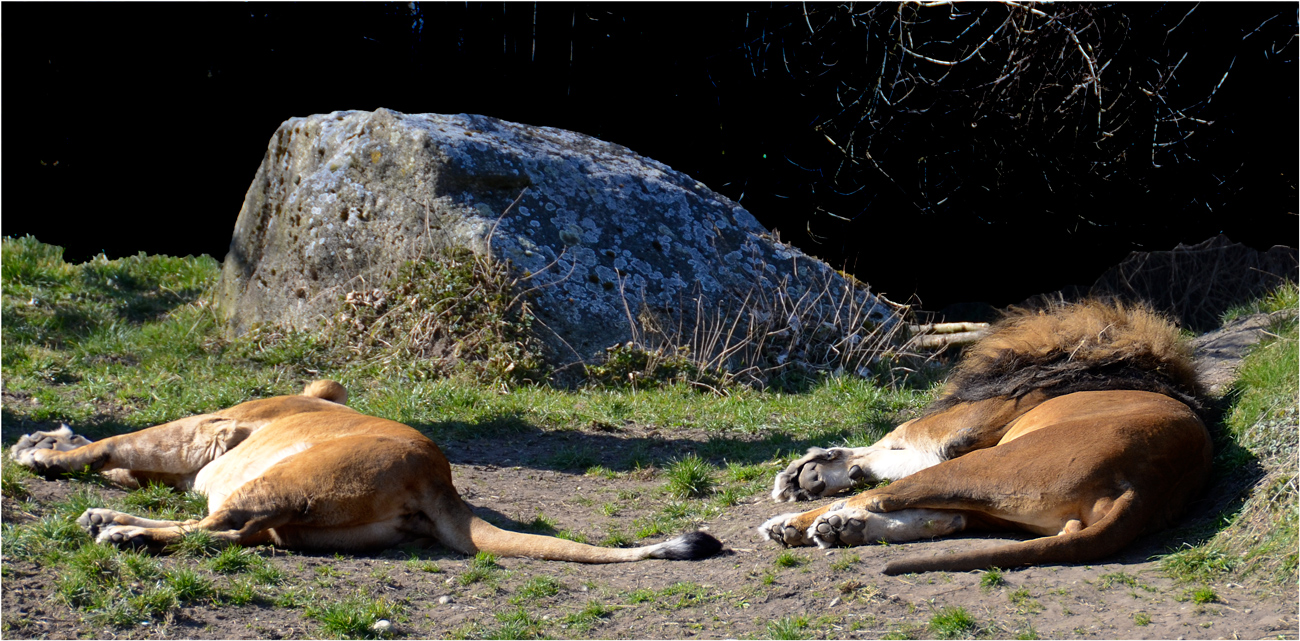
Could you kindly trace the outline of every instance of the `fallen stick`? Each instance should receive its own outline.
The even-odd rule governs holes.
[[[909,325],[908,328],[913,335],[924,334],[954,334],[958,333],[975,332],[989,328],[989,323],[967,322],[951,322],[949,323],[939,323],[920,325]]]
[[[943,334],[930,334],[915,336],[912,340],[912,344],[919,348],[932,349],[945,347],[951,345],[964,345],[973,343],[985,335],[984,330]]]

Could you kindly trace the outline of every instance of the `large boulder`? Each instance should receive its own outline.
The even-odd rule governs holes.
[[[638,337],[637,319],[647,312],[699,325],[702,317],[732,316],[788,336],[781,360],[817,332],[827,344],[851,347],[880,337],[897,326],[899,307],[870,292],[863,284],[777,240],[743,208],[690,177],[617,145],[568,131],[523,125],[475,115],[403,114],[379,108],[376,112],[348,111],[290,119],[277,129],[241,209],[218,289],[217,304],[230,332],[238,334],[262,323],[310,329],[335,316],[347,292],[367,290],[391,279],[405,262],[433,258],[449,248],[463,248],[508,263],[532,297],[534,309],[560,362],[590,361],[612,345]]]

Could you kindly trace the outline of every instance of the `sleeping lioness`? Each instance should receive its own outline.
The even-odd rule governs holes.
[[[1140,535],[1169,525],[1207,481],[1211,463],[1211,438],[1198,414],[1201,391],[1188,351],[1173,325],[1147,309],[1087,301],[1042,312],[1012,313],[969,350],[940,397],[919,418],[902,424],[871,447],[813,449],[777,476],[772,497],[780,502],[827,496],[863,481],[888,480],[892,483],[812,511],[775,516],[760,528],[761,535],[787,545],[857,545],[879,541],[909,541],[951,534],[969,528],[1023,531],[1041,538],[938,556],[905,558],[886,565],[889,574],[942,570],[953,571],[1047,563],[1086,562],[1115,553]]]
[[[25,436],[11,449],[16,462],[49,475],[90,468],[125,486],[152,481],[205,494],[210,514],[204,519],[179,522],[146,519],[106,509],[90,508],[77,521],[101,543],[161,550],[193,529],[207,530],[218,540],[241,545],[273,544],[292,549],[356,551],[386,548],[429,538],[468,555],[483,550],[496,555],[598,563],[659,559],[697,559],[715,554],[722,545],[710,535],[696,531],[656,545],[624,549],[602,548],[556,538],[501,530],[477,517],[455,491],[448,462],[433,441],[406,425],[360,413],[345,406],[347,392],[335,381],[314,381],[299,395],[249,401],[219,412],[189,417],[140,431],[91,442],[67,428]]]

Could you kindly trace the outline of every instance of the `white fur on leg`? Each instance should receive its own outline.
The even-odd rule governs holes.
[[[827,511],[817,519],[810,530],[818,546],[824,548],[836,545],[859,545],[878,541],[901,542],[932,538],[946,535],[965,529],[966,517],[959,512],[916,508],[884,513],[877,513],[858,508]]]
[[[765,538],[789,546],[803,546],[810,545],[814,542],[806,533],[786,524],[801,513],[796,512],[779,515],[768,520],[757,529],[758,533]]]

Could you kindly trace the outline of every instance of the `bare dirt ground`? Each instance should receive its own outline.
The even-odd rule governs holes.
[[[1149,537],[1106,563],[1083,566],[1052,566],[1005,571],[1005,584],[981,588],[981,573],[938,573],[889,577],[879,573],[888,559],[996,543],[998,537],[978,535],[924,543],[824,550],[797,548],[792,563],[777,565],[780,546],[760,539],[754,528],[774,514],[791,510],[759,493],[702,525],[726,544],[721,556],[698,562],[651,561],[603,566],[504,558],[490,580],[464,585],[457,579],[469,569],[468,557],[438,548],[421,555],[437,564],[439,572],[422,571],[396,551],[370,556],[291,554],[262,547],[260,552],[289,576],[286,589],[307,590],[313,600],[360,594],[404,604],[404,614],[393,622],[396,637],[490,636],[503,625],[497,617],[523,608],[539,621],[539,633],[555,638],[766,638],[781,633],[772,624],[788,617],[806,617],[806,626],[792,628],[794,635],[811,638],[935,637],[927,622],[944,607],[963,606],[979,626],[965,634],[980,637],[1207,639],[1297,638],[1296,586],[1211,584],[1218,600],[1196,605],[1188,593],[1199,585],[1176,584],[1148,558],[1172,545],[1168,537]],[[609,530],[661,510],[668,501],[662,490],[663,480],[646,473],[603,478],[528,466],[525,461],[543,460],[558,448],[589,437],[614,450],[621,444],[607,434],[572,432],[523,438],[520,442],[470,441],[444,443],[461,493],[483,517],[517,529],[543,512],[558,529],[579,532],[598,542]],[[180,608],[164,622],[127,629],[96,626],[54,597],[54,578],[30,563],[7,564],[2,611],[9,638],[309,638],[321,636],[319,625],[295,609],[274,606],[270,598],[245,606],[206,604]],[[531,578],[553,577],[564,587],[554,596],[519,598],[520,590]],[[39,506],[67,494],[69,483],[32,480],[28,485]],[[609,612],[588,625],[565,625],[563,619],[593,602],[602,603]],[[692,449],[690,439],[667,441],[626,435],[665,454]],[[5,519],[25,519],[12,502],[6,500]],[[601,510],[607,502],[621,506],[612,517]]]

